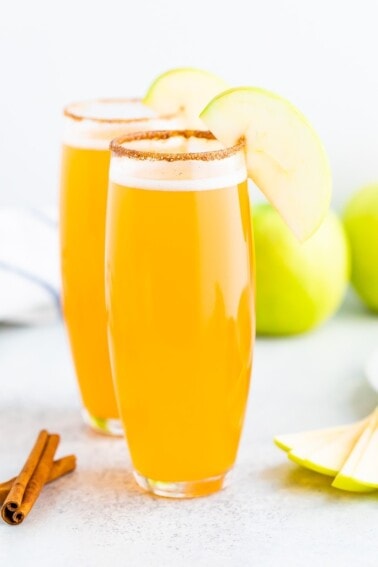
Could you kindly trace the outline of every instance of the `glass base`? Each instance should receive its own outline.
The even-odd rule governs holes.
[[[229,477],[229,472],[216,476],[196,481],[192,481],[170,482],[154,480],[141,475],[138,471],[133,471],[134,476],[137,483],[144,490],[155,495],[163,497],[180,499],[187,498],[192,498],[206,496],[214,493],[224,488]]]
[[[84,422],[91,427],[91,429],[99,433],[106,435],[119,437],[123,437],[124,435],[122,424],[119,419],[114,419],[98,418],[92,415],[85,409],[83,409],[82,412]]]

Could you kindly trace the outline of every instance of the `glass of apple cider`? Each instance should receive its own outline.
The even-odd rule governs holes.
[[[221,489],[235,461],[244,417],[250,378],[254,337],[254,259],[243,143],[225,149],[209,132],[180,130],[131,134],[112,141],[106,232],[105,283],[110,355],[116,392],[137,483],[144,489],[157,495],[180,498],[206,495]]]
[[[122,430],[113,387],[108,353],[104,290],[104,250],[106,206],[110,157],[109,144],[111,139],[124,133],[139,130],[161,128],[174,117],[158,117],[137,99],[110,99],[75,103],[66,107],[64,111],[64,128],[61,173],[60,228],[63,311],[82,399],[85,420],[95,429],[108,434],[121,434]]]

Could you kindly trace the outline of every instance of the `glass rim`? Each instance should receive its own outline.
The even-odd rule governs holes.
[[[210,140],[218,140],[210,131],[187,129],[163,130],[136,132],[123,135],[112,140],[110,144],[110,151],[117,157],[126,157],[138,160],[149,160],[166,161],[170,162],[195,160],[204,161],[212,161],[224,159],[232,156],[243,150],[245,143],[244,138],[240,138],[234,145],[216,150],[207,150],[199,152],[161,152],[146,150],[140,150],[132,148],[125,148],[122,144],[129,142],[148,140],[167,140],[174,137],[195,138]]]
[[[78,122],[83,121],[88,121],[103,124],[127,124],[148,122],[149,121],[159,119],[169,119],[177,116],[174,113],[154,116],[147,116],[124,118],[104,118],[96,116],[84,115],[83,112],[80,112],[80,108],[85,108],[87,105],[95,103],[104,104],[125,104],[130,103],[132,104],[143,103],[143,99],[136,97],[115,97],[113,98],[98,98],[72,102],[66,105],[63,109],[63,115],[68,118]]]

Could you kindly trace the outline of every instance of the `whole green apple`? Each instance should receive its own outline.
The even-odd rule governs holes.
[[[255,206],[252,213],[256,255],[256,315],[257,333],[267,335],[287,335],[308,331],[332,315],[338,308],[344,296],[349,277],[349,253],[347,241],[342,224],[334,213],[329,213],[316,233],[302,244],[295,238],[277,212],[268,204]]]
[[[352,284],[359,296],[370,309],[378,312],[378,183],[363,187],[348,202],[344,212],[344,224],[350,244],[352,267]]]

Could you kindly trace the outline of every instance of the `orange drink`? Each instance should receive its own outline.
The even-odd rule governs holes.
[[[242,427],[250,379],[254,333],[253,251],[246,172],[242,143],[226,149],[208,132],[186,131],[132,133],[112,142],[106,237],[105,280],[110,354],[117,397],[137,481],[140,486],[156,494],[175,497],[188,497],[208,494],[221,488],[235,460]]]
[[[105,303],[104,296],[104,247],[106,206],[110,157],[109,144],[111,139],[125,132],[162,127],[164,121],[159,119],[138,100],[116,100],[111,99],[72,104],[65,109],[61,177],[60,231],[63,309],[83,404],[85,418],[95,429],[110,433],[120,433],[121,429],[111,375],[107,343]]]

